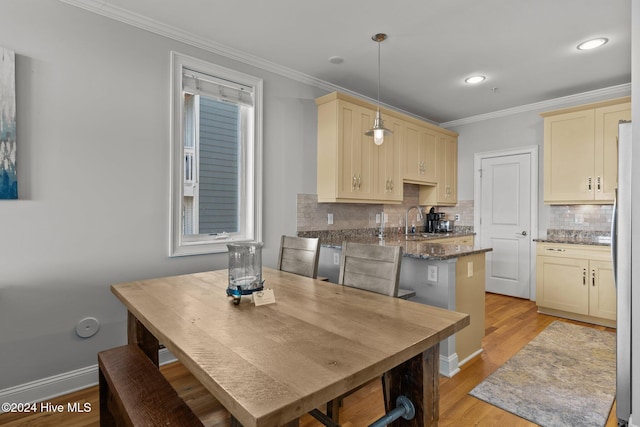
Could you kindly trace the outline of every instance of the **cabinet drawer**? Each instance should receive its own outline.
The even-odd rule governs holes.
[[[537,256],[550,256],[566,258],[584,258],[603,261],[611,261],[611,250],[609,246],[584,245],[576,244],[567,244],[543,243],[539,242],[537,245]]]
[[[429,243],[452,244],[459,245],[474,246],[474,235],[469,236],[444,237],[442,238],[430,239],[425,242]]]

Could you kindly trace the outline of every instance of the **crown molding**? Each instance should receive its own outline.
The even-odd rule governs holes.
[[[613,98],[627,96],[631,95],[631,83],[619,85],[610,87],[581,93],[534,103],[474,116],[466,118],[440,123],[439,126],[446,128],[488,120],[531,111],[538,111],[551,110],[564,107],[592,102],[608,98]]]

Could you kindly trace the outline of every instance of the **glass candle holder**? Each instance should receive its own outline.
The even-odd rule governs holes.
[[[227,291],[227,295],[232,296],[234,300],[234,304],[239,304],[242,295],[249,295],[255,292],[263,289],[261,252],[263,244],[260,242],[239,242],[227,244],[229,257],[228,266],[229,281]]]

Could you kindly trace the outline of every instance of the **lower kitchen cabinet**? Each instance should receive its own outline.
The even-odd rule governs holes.
[[[537,304],[540,313],[549,314],[586,322],[615,327],[616,315],[616,293],[610,256],[610,247],[603,246],[542,243],[538,243],[537,252],[536,280],[537,284]]]

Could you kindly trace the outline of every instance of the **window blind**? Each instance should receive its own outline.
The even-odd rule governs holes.
[[[222,79],[188,69],[184,67],[182,80],[183,90],[187,92],[202,95],[222,101],[252,107],[254,104],[253,88],[234,82]]]

